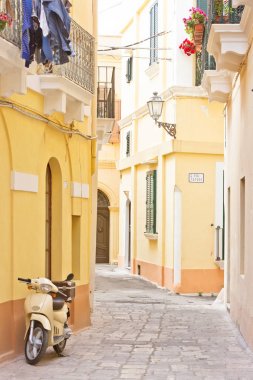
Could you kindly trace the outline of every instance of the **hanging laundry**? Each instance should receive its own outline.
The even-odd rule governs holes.
[[[58,65],[69,62],[69,56],[74,56],[74,54],[70,39],[70,31],[71,19],[68,12],[72,4],[67,0],[22,0],[23,10],[23,19],[22,56],[26,62],[26,67],[28,67],[35,58],[38,63],[43,63],[44,67],[52,66],[51,63]]]
[[[65,7],[68,13],[70,13],[70,9],[72,6],[72,5],[69,0],[62,0]]]
[[[68,62],[69,60],[68,56],[72,55],[72,51],[70,43],[70,29],[71,19],[62,1],[63,0],[43,0],[43,4],[45,13],[47,20],[48,25],[50,32],[50,45],[52,49],[53,53],[53,58],[54,64],[63,64]]]
[[[22,11],[23,15],[22,36],[22,58],[26,60],[26,67],[30,60],[30,56],[29,41],[30,37],[29,36],[29,29],[31,28],[32,22],[32,17],[31,19],[32,13],[32,0],[22,0]]]

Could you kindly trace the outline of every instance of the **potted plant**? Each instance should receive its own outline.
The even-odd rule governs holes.
[[[214,21],[217,23],[223,22],[225,23],[229,21],[229,16],[233,11],[233,9],[231,5],[229,0],[214,0]]]
[[[207,20],[207,16],[205,12],[202,9],[193,7],[190,10],[190,17],[186,19],[184,17],[183,21],[185,25],[185,30],[187,34],[189,34],[191,40],[194,40],[197,50],[201,50],[203,37],[205,26],[205,24]]]
[[[11,26],[12,24],[12,20],[11,16],[10,16],[5,12],[1,11],[3,12],[0,12],[0,32],[4,30],[6,26],[6,25]]]
[[[194,42],[193,42],[186,38],[180,45],[179,48],[183,50],[186,55],[189,56],[196,53],[196,48]]]

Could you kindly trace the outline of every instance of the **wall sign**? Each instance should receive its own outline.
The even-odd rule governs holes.
[[[188,175],[188,179],[190,183],[204,183],[204,173],[189,173]]]

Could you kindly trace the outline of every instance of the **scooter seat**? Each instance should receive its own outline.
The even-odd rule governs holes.
[[[55,297],[57,298],[53,298],[53,310],[61,310],[63,307],[65,303],[65,300],[63,298]]]

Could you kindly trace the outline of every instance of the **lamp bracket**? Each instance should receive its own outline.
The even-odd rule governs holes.
[[[176,138],[176,124],[161,122],[157,122],[159,128],[162,127],[165,129],[168,134],[175,138]]]

